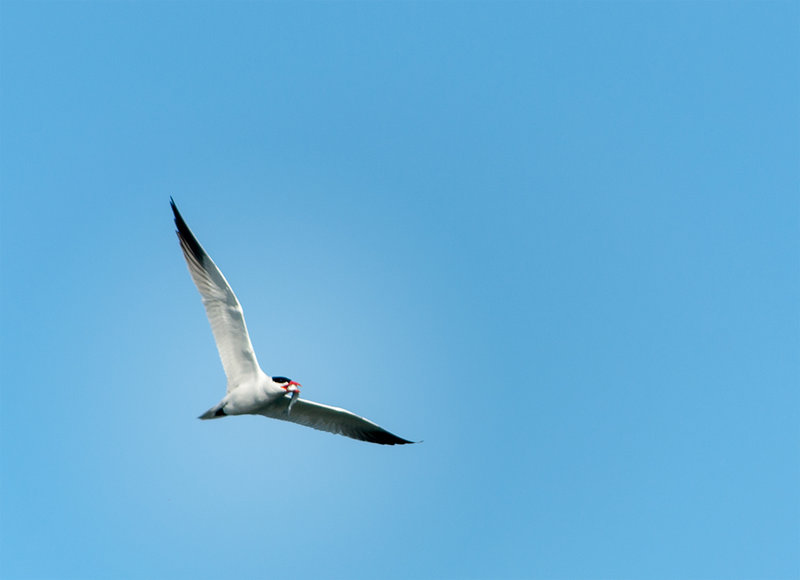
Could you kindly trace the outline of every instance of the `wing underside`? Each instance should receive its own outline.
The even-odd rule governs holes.
[[[259,414],[272,418],[286,421],[368,442],[386,445],[395,445],[408,444],[413,442],[394,435],[376,424],[347,410],[318,403],[304,399],[296,400],[290,413],[286,413],[290,402],[289,397],[283,397],[262,410]]]
[[[259,367],[246,326],[241,306],[232,289],[219,269],[197,240],[183,219],[173,201],[170,200],[175,219],[179,241],[191,276],[200,293],[210,323],[217,347],[228,381],[229,392],[243,382],[258,375]]]

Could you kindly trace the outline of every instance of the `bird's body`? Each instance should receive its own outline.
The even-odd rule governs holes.
[[[212,418],[204,415],[219,410],[223,410],[225,415],[256,414],[260,409],[284,397],[286,392],[273,382],[271,378],[261,371],[257,375],[237,385],[225,395],[218,405],[210,410],[200,418]],[[220,414],[215,417],[224,416]]]
[[[199,418],[212,419],[231,415],[256,414],[287,421],[369,442],[391,445],[413,443],[389,432],[374,423],[347,410],[317,403],[299,398],[299,384],[287,378],[267,375],[258,364],[247,330],[241,305],[219,269],[200,245],[171,200],[179,240],[191,275],[201,295],[227,378],[227,391],[224,398]]]

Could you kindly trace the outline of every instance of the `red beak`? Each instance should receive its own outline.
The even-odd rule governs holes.
[[[288,392],[290,387],[293,386],[295,387],[294,392],[300,393],[299,392],[299,387],[303,386],[302,385],[294,381],[289,381],[286,385],[281,387],[282,388]]]

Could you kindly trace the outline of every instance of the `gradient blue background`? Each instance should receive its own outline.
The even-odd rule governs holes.
[[[2,323],[0,574],[3,578],[302,578],[787,579],[800,577],[800,82],[800,14],[794,2],[567,3],[16,3],[0,3]],[[168,204],[170,194],[237,292],[264,370],[303,382],[303,396],[352,409],[423,445],[378,447],[254,416],[204,423],[195,418],[223,396],[224,378],[207,320],[178,248]]]

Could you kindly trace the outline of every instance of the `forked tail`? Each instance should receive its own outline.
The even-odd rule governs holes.
[[[198,418],[202,420],[214,419],[223,417],[228,415],[224,411],[224,405],[221,403],[216,405],[204,413],[200,416]]]

